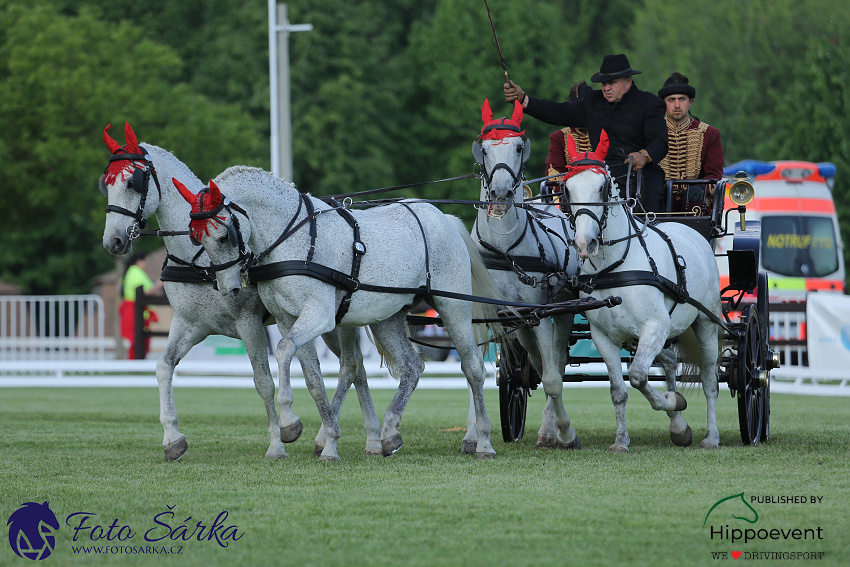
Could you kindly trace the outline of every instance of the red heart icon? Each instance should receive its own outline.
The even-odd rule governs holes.
[[[731,554],[730,555],[736,560],[740,557],[742,552],[740,551],[733,551],[729,553]]]

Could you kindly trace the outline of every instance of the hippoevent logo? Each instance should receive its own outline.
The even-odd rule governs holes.
[[[776,542],[806,542],[811,545],[824,540],[824,529],[820,526],[779,527],[768,525],[771,505],[817,505],[823,503],[823,496],[798,494],[786,495],[765,495],[747,496],[742,492],[719,499],[708,509],[703,522],[703,529],[708,529],[707,534],[711,541],[729,545],[724,551],[711,551],[713,559],[794,559],[823,559],[824,552],[815,550],[807,551],[743,551],[743,546],[750,544],[766,544]],[[763,511],[761,516],[756,508]]]
[[[70,536],[72,553],[76,555],[100,555],[104,554],[135,555],[143,554],[170,555],[181,555],[188,545],[211,544],[223,549],[241,539],[245,534],[237,525],[228,521],[229,513],[223,509],[212,522],[189,515],[177,514],[174,506],[169,506],[152,516],[151,520],[138,527],[123,523],[117,518],[104,521],[101,515],[91,512],[73,512],[65,517],[63,527],[47,503],[25,502],[20,508],[12,513],[8,520],[8,539],[11,549],[20,557],[33,560],[45,560],[54,552],[56,544],[55,533],[61,530]]]

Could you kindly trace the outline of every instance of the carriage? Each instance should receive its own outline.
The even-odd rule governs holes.
[[[758,270],[759,260],[760,226],[758,222],[746,222],[746,206],[754,199],[754,188],[745,172],[739,172],[734,179],[710,180],[703,179],[666,181],[666,203],[670,204],[674,184],[698,188],[714,185],[713,204],[706,199],[686,212],[663,212],[655,214],[655,224],[678,223],[692,227],[714,246],[714,240],[732,234],[733,248],[718,257],[719,261],[728,261],[729,285],[720,291],[725,325],[720,363],[720,381],[727,384],[732,397],[737,399],[740,432],[742,443],[755,445],[769,439],[770,401],[770,371],[779,366],[779,356],[769,346],[769,318],[768,281],[766,273]],[[523,439],[528,399],[541,383],[539,374],[530,363],[528,354],[514,337],[508,335],[498,344],[497,371],[502,436],[505,442],[514,442]],[[609,379],[605,374],[582,372],[582,367],[602,362],[601,356],[593,352],[588,322],[578,314],[569,338],[571,353],[568,363],[577,371],[564,373],[564,383]],[[546,200],[558,183],[549,181],[541,183],[541,199]],[[634,355],[634,350],[623,349],[621,362],[627,366]],[[501,356],[509,350],[512,356]],[[680,380],[689,381],[685,375]],[[521,325],[534,324],[527,321]]]

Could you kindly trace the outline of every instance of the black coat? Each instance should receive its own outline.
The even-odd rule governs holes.
[[[643,188],[645,209],[656,211],[660,210],[664,176],[663,171],[658,164],[667,154],[667,129],[665,118],[666,107],[662,99],[651,93],[639,90],[634,82],[619,102],[611,104],[604,97],[601,90],[594,90],[577,101],[558,103],[529,97],[524,113],[552,125],[586,127],[594,149],[598,145],[602,128],[609,136],[609,148],[606,160],[614,176],[619,177],[625,174],[627,167],[622,165],[629,153],[645,149],[653,160],[644,170]],[[619,188],[624,189],[623,177]]]

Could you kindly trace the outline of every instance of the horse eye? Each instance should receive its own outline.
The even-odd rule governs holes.
[[[523,151],[523,147],[522,145],[518,145],[516,148],[516,152],[519,153],[521,153]]]
[[[224,243],[228,242],[229,238],[228,234],[224,234],[223,236],[218,239],[219,242]]]

